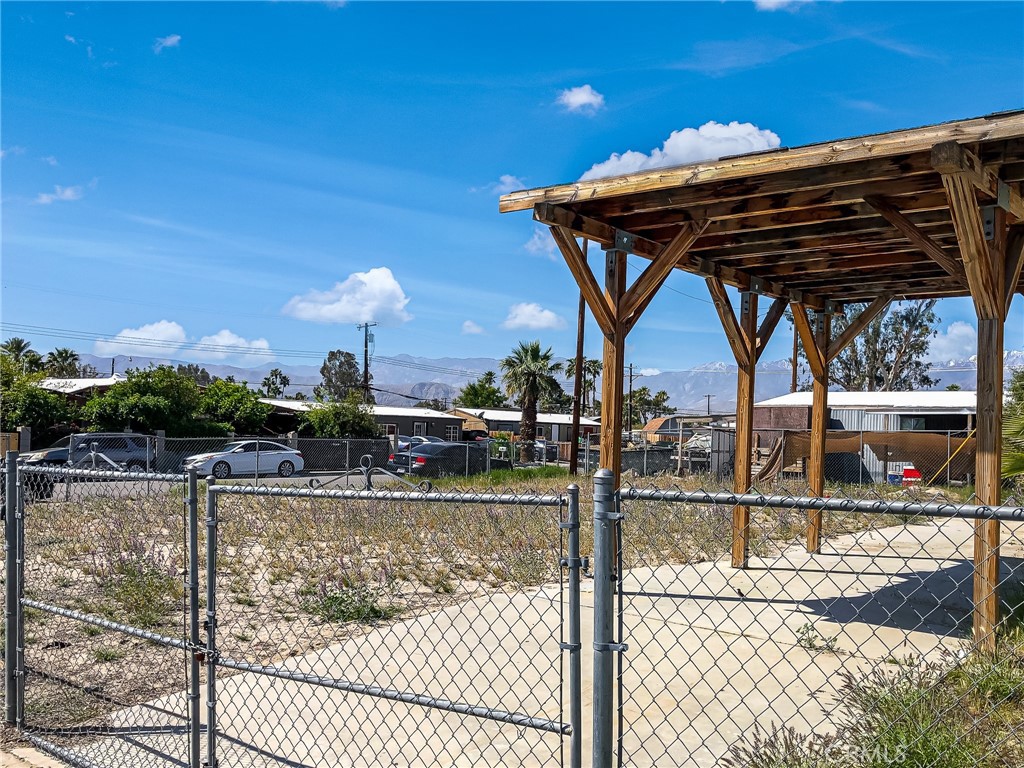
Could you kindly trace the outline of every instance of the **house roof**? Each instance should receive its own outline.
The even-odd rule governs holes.
[[[940,390],[936,391],[895,391],[853,392],[837,391],[828,393],[828,406],[833,409],[856,409],[874,411],[902,411],[906,412],[941,411],[953,413],[975,413],[977,408],[977,393],[973,391],[957,391]],[[755,403],[754,407],[812,407],[812,393],[808,391],[792,393]]]
[[[370,405],[370,410],[375,417],[406,417],[430,419],[458,419],[450,414],[427,408],[392,406]],[[260,402],[267,403],[280,410],[296,412],[304,412],[321,405],[315,401],[310,401],[283,399],[260,398]]]
[[[45,378],[39,383],[40,388],[67,394],[73,394],[88,391],[95,388],[108,388],[115,384],[126,380],[125,376],[118,374],[108,377],[84,378]]]
[[[707,162],[513,192],[500,197],[501,212],[531,210],[536,221],[605,245],[625,244],[628,252],[652,261],[671,248],[675,269],[718,279],[741,290],[802,303],[811,309],[829,311],[848,303],[870,301],[881,296],[923,298],[969,295],[964,267],[974,254],[962,255],[952,214],[975,215],[967,204],[953,210],[945,185],[964,182],[980,204],[1004,206],[1009,223],[1024,221],[1024,111],[1018,110],[917,128],[730,157]],[[1017,290],[1024,290],[1024,280],[1011,272]]]
[[[502,421],[517,422],[521,420],[522,410],[497,409],[459,408],[455,410],[463,414],[489,421]],[[537,423],[543,424],[572,425],[572,416],[568,414],[537,413]],[[586,417],[581,416],[580,421],[581,426],[588,426],[597,427],[600,423]]]

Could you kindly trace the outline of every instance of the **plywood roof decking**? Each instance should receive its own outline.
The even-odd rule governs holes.
[[[1009,221],[1024,223],[1024,110],[926,127],[722,159],[717,161],[509,193],[499,200],[502,212],[532,209],[538,222],[565,227],[598,242],[611,243],[617,229],[637,236],[632,252],[652,259],[686,222],[707,220],[708,225],[676,267],[696,274],[714,274],[730,285],[749,290],[752,277],[761,280],[764,294],[792,298],[798,290],[810,306],[868,300],[881,294],[915,298],[970,295],[964,281],[939,264],[944,261],[962,272],[962,261],[934,148],[955,141],[966,150],[965,157],[981,160],[976,174],[1005,182],[1002,204],[1011,193]],[[995,204],[999,185],[978,183],[976,191],[981,205]],[[1024,276],[1016,289],[1024,291]]]

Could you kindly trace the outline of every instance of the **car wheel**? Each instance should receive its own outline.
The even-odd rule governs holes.
[[[281,462],[278,468],[278,475],[281,477],[290,477],[294,473],[295,469],[294,464],[290,461],[285,461]]]
[[[231,473],[231,469],[229,463],[222,461],[218,461],[212,468],[212,472],[213,476],[219,479],[226,479]]]
[[[146,468],[145,464],[137,460],[132,460],[127,463],[127,470],[130,472],[145,472]]]

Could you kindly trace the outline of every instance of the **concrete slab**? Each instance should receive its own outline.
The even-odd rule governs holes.
[[[843,674],[861,672],[879,664],[916,663],[958,650],[969,628],[972,525],[952,520],[933,525],[894,527],[829,539],[822,555],[809,555],[795,544],[775,557],[754,559],[747,571],[735,571],[724,561],[633,569],[624,574],[622,623],[629,649],[623,656],[623,753],[628,764],[639,766],[712,766],[727,753],[729,746],[754,727],[785,723],[803,731],[828,732]],[[254,674],[223,670],[217,685],[221,766],[292,766],[557,765],[569,744],[559,736],[479,718]],[[390,688],[561,721],[567,677],[558,647],[565,596],[557,585],[517,593],[496,594],[441,611],[381,627],[350,641],[280,662],[288,670]],[[86,758],[117,752],[119,764],[162,765],[156,754],[165,749],[173,755],[165,764],[181,764],[183,738],[165,733],[105,739],[78,747]],[[589,765],[592,653],[585,639],[583,656],[584,756]],[[114,725],[180,726],[137,706],[117,714]],[[1021,575],[1023,549],[1015,532],[1004,546],[1006,576]],[[583,638],[592,637],[592,582],[583,585]],[[180,694],[154,703],[179,706]]]

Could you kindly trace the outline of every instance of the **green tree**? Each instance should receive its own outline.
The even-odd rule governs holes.
[[[80,363],[80,358],[77,352],[69,348],[58,348],[48,353],[44,361],[44,369],[47,376],[58,378],[74,378],[79,375]]]
[[[95,378],[99,377],[99,372],[97,368],[90,364],[84,364],[79,366],[77,374],[79,378]]]
[[[896,302],[875,317],[830,365],[830,381],[848,391],[904,391],[929,388],[938,382],[929,376],[925,358],[939,319],[934,310],[937,299],[919,301]],[[868,304],[852,304],[847,306],[845,315],[833,317],[831,336],[836,339],[867,308]],[[804,357],[801,341],[800,354]]]
[[[34,440],[45,445],[65,431],[77,416],[77,409],[64,395],[43,389],[38,385],[44,376],[41,372],[26,373],[22,365],[3,352],[0,356],[0,431],[11,432],[22,426],[31,428]]]
[[[486,371],[477,379],[466,384],[454,401],[454,405],[461,407],[474,408],[503,408],[507,406],[504,394],[496,384],[496,374],[492,371]]]
[[[627,429],[641,427],[654,418],[667,415],[674,410],[668,404],[669,397],[668,392],[661,390],[652,394],[647,386],[642,386],[633,390],[632,395],[632,407],[633,423],[628,425],[629,413],[629,402],[628,397],[624,403],[623,410],[624,423],[628,424]]]
[[[83,414],[94,428],[104,431],[119,431],[124,429],[150,433],[162,428],[169,437],[178,437],[225,434],[229,431],[228,424],[204,419],[200,412],[201,390],[193,378],[179,373],[172,366],[164,365],[141,370],[133,369],[128,371],[126,380],[115,384],[102,394],[94,395],[83,408]]]
[[[379,436],[379,427],[369,407],[362,402],[361,395],[358,391],[352,391],[343,401],[318,404],[303,414],[299,424],[299,431],[304,434],[312,434],[317,437],[334,438],[373,438]]]
[[[332,350],[328,355],[320,369],[322,383],[313,388],[314,398],[321,402],[344,402],[352,391],[362,391],[362,372],[355,357],[352,353],[342,350]],[[369,377],[369,382],[372,386],[372,373]],[[371,393],[369,403],[374,401]]]
[[[583,359],[581,383],[582,397],[581,409],[583,413],[589,413],[593,411],[593,404],[596,400],[596,384],[604,366],[600,359]],[[576,375],[576,362],[573,358],[566,361],[564,366],[566,378],[574,379]]]
[[[1003,409],[1003,434],[1002,477],[1007,478],[1024,478],[1024,367],[1014,371],[1006,391],[1007,397]]]
[[[232,432],[240,434],[256,434],[265,424],[268,417],[273,410],[271,405],[260,402],[258,393],[241,384],[216,379],[202,391],[199,403],[199,415],[208,422],[228,424]]]
[[[500,365],[506,390],[510,398],[521,408],[520,435],[520,461],[526,463],[534,459],[538,403],[561,387],[553,374],[558,369],[554,367],[551,348],[542,351],[538,341],[520,342],[510,355],[501,360]]]
[[[179,364],[176,369],[178,374],[192,378],[200,387],[209,385],[215,378],[204,368],[192,363],[184,365]]]
[[[263,380],[261,386],[263,392],[267,398],[277,398],[283,396],[285,390],[290,384],[290,378],[279,369],[274,367]]]
[[[961,391],[962,387],[958,384],[954,383],[946,386],[945,389],[947,391]]]
[[[37,373],[43,371],[43,361],[41,355],[31,348],[31,343],[21,337],[12,337],[0,345],[0,353],[9,357],[11,361],[25,373]]]
[[[416,403],[414,407],[431,409],[439,411],[444,411],[448,408],[445,402],[434,397],[433,399],[423,400]]]

